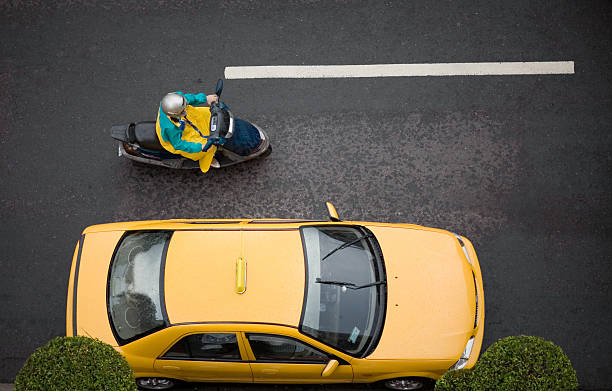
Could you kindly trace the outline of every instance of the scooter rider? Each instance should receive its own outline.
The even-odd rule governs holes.
[[[217,148],[213,145],[205,149],[209,132],[210,110],[205,107],[193,107],[196,105],[205,103],[209,105],[218,100],[218,96],[214,94],[207,95],[203,93],[191,94],[178,91],[164,95],[161,102],[156,123],[157,136],[162,146],[171,153],[179,154],[194,161],[198,161],[202,172],[207,172],[211,165],[215,166],[219,164],[213,159]]]

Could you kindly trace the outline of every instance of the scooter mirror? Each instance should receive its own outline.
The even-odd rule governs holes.
[[[215,94],[220,97],[221,93],[223,89],[223,81],[222,79],[218,79],[217,86],[216,84]]]

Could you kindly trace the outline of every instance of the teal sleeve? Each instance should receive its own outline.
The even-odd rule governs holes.
[[[191,105],[206,104],[207,102],[207,98],[206,94],[202,93],[194,94],[184,93],[180,91],[175,92],[179,94],[186,98],[188,104]]]
[[[198,153],[202,151],[203,145],[199,143],[195,143],[186,141],[181,138],[182,133],[178,128],[174,131],[170,130],[166,134],[164,138],[168,137],[168,140],[176,150],[180,150],[189,153]],[[163,130],[169,130],[168,128]]]

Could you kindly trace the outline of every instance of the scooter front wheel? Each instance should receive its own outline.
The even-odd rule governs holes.
[[[261,158],[265,158],[269,156],[272,152],[272,145],[270,144],[266,150],[266,151],[261,154],[260,157]]]

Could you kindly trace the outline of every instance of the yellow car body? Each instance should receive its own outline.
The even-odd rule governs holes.
[[[447,231],[414,225],[346,221],[238,220],[178,220],[129,222],[98,225],[86,228],[76,246],[69,281],[66,318],[66,336],[81,335],[96,338],[113,346],[127,359],[137,378],[162,378],[201,382],[288,383],[368,383],[389,379],[416,378],[437,379],[464,356],[461,367],[471,368],[478,358],[484,331],[484,296],[481,272],[474,248],[467,239]],[[364,288],[341,281],[327,281],[307,273],[323,273],[323,268],[340,268],[353,257],[377,258],[369,254],[380,253],[382,259],[374,285]],[[156,235],[167,238],[147,249],[161,255],[161,269],[142,267],[141,247],[121,244],[129,240],[147,240]],[[348,299],[343,317],[355,317],[354,323],[360,322],[362,314],[367,313],[366,326],[355,327],[348,334],[321,323],[339,326],[342,321],[332,319],[341,302]],[[130,290],[138,284],[150,284],[154,296],[160,294],[159,303],[137,304]],[[323,258],[325,241],[351,236],[354,229],[358,242]],[[319,246],[319,261],[309,263],[314,253],[311,246]],[[142,321],[141,305],[154,307]],[[362,347],[358,354],[350,351],[358,338]],[[320,325],[306,327],[306,318]],[[361,311],[355,303],[364,303],[367,310]],[[131,334],[147,327],[151,328],[138,335]],[[466,343],[472,347],[465,357]]]

